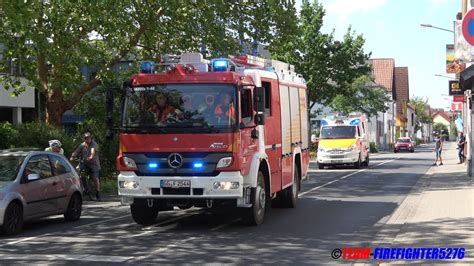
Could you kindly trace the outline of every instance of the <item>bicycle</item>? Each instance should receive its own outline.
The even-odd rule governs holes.
[[[86,168],[84,162],[85,161],[81,159],[77,159],[76,162],[78,163],[76,167],[76,171],[77,171],[80,177],[81,183],[81,185],[83,189],[83,193],[87,195],[89,199],[89,200],[93,201],[94,200],[93,195],[96,193],[92,193],[96,190],[94,183],[91,179],[90,174],[85,170]]]

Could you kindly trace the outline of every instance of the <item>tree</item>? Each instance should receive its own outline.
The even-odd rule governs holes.
[[[267,1],[207,1],[185,0],[179,1],[165,0],[153,1],[131,0],[105,0],[103,1],[4,1],[0,10],[0,41],[4,46],[0,60],[0,68],[5,67],[9,60],[13,60],[20,65],[24,76],[36,88],[46,96],[46,119],[48,123],[58,126],[61,122],[61,117],[64,112],[71,109],[82,99],[84,95],[102,83],[116,81],[119,62],[125,60],[159,59],[162,53],[176,53],[206,49],[213,54],[222,55],[239,52],[239,38],[246,42],[256,40],[263,43],[271,43],[274,32],[279,40],[284,39],[285,32],[283,19],[291,18],[295,10],[284,0]],[[23,92],[18,78],[13,76],[3,76],[0,81],[8,88],[14,88],[17,94]],[[94,71],[85,77],[81,71],[86,66]]]
[[[433,130],[435,134],[435,135],[439,135],[441,137],[448,138],[449,136],[449,131],[447,126],[441,123],[434,123],[433,126]]]
[[[423,129],[422,124],[431,124],[433,123],[433,119],[429,113],[426,110],[428,99],[424,99],[421,97],[412,96],[412,97],[409,101],[409,103],[415,107],[415,113],[417,118],[417,122],[415,127],[415,131],[422,130],[422,134],[423,133]]]
[[[302,4],[302,8],[295,27],[289,32],[285,42],[281,43],[274,43],[270,48],[272,55],[278,59],[294,64],[298,73],[302,74],[306,80],[309,93],[310,109],[317,103],[324,105],[330,105],[333,100],[339,95],[352,95],[348,93],[355,88],[351,84],[358,78],[370,73],[371,67],[368,62],[370,55],[364,53],[363,48],[365,41],[362,35],[357,35],[349,28],[342,41],[334,41],[334,32],[327,34],[322,33],[321,30],[325,13],[323,6],[316,1],[313,4],[306,0]]]
[[[348,114],[352,112],[361,112],[366,114],[370,117],[375,115],[379,112],[385,112],[388,108],[387,104],[390,100],[390,98],[385,90],[381,87],[375,86],[368,76],[362,76],[355,79],[348,89],[347,91],[351,97],[347,97],[347,95],[337,94],[329,105],[336,111],[344,113],[344,114]]]

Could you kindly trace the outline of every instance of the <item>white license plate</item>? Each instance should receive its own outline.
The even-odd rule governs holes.
[[[160,187],[163,188],[188,188],[192,185],[191,184],[190,180],[161,180],[160,183]]]
[[[333,160],[332,163],[336,164],[340,164],[344,162],[341,160]]]

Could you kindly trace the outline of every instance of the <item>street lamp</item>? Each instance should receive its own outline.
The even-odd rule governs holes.
[[[456,79],[457,81],[457,78],[445,75],[439,74],[434,74],[434,76],[438,77],[442,77],[450,79],[453,79],[451,80]]]
[[[434,28],[436,29],[446,31],[454,34],[454,31],[452,30],[447,29],[439,27],[434,26],[430,24],[423,24],[423,23],[419,25],[422,27]]]

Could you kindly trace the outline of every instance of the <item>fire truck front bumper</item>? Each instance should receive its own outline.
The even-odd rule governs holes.
[[[133,172],[121,172],[118,177],[118,194],[124,198],[169,198],[220,199],[238,199],[243,197],[243,177],[239,171],[233,171],[231,172],[221,172],[216,176],[209,177],[207,176],[138,176]]]

